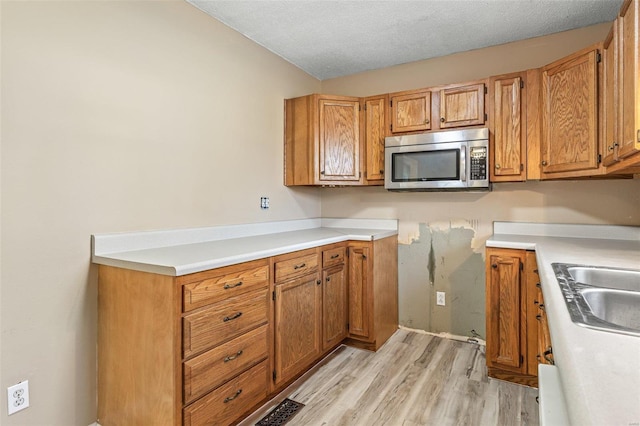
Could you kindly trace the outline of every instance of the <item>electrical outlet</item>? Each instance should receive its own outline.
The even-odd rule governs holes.
[[[445,292],[438,292],[440,291],[436,292],[436,304],[440,306],[445,306]]]
[[[261,209],[269,209],[270,204],[269,199],[269,197],[261,197],[260,201],[260,205]]]
[[[14,385],[7,388],[8,402],[8,415],[14,414],[16,412],[24,409],[29,407],[29,395],[28,380],[26,380]]]

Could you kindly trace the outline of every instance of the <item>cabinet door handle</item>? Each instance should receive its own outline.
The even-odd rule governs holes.
[[[497,269],[498,265],[496,264],[492,264],[491,267],[495,269]]]
[[[326,280],[328,282],[330,282],[330,277],[327,277]]]
[[[538,288],[541,288],[541,283],[539,282],[534,285]]]
[[[548,164],[546,160],[543,160],[541,164],[543,165],[541,166],[547,166]]]
[[[224,362],[226,363],[235,359],[239,356],[243,354],[243,350],[239,350],[236,354],[227,356],[224,358]]]
[[[443,117],[442,116],[440,120],[443,124],[445,122],[445,118]]]
[[[501,168],[500,164],[496,164],[495,167],[496,169],[500,169]]]
[[[425,119],[424,124],[429,124],[430,122],[430,120],[429,119]]]
[[[329,258],[331,259],[335,259],[339,257],[340,255],[338,254],[334,254],[336,255],[333,255]]]
[[[536,316],[536,320],[541,321],[541,314],[537,314]]]
[[[301,263],[303,264],[296,265],[294,266],[294,270],[296,270],[302,268],[306,266],[306,263]]]
[[[542,303],[541,304],[540,302],[539,307],[543,312],[545,309],[544,304]]]
[[[323,171],[322,169],[320,172],[321,175],[324,175],[325,173],[324,169]]]
[[[553,354],[552,352],[552,348],[550,347],[549,346],[547,350],[543,352],[543,356],[544,358],[549,364],[554,365],[555,365],[554,361],[552,357],[549,356]]]
[[[226,290],[227,289],[229,289],[241,286],[243,283],[244,282],[240,281],[234,284],[225,284],[223,288]]]
[[[224,402],[225,404],[234,400],[235,399],[242,393],[242,389],[238,389],[234,395],[229,397],[226,397],[224,400]]]
[[[234,314],[229,316],[224,317],[223,321],[226,322],[239,318],[242,314],[242,312],[238,312]]]
[[[322,282],[319,278],[317,281],[317,285],[320,285]]]

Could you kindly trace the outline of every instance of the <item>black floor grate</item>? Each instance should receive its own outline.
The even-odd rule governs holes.
[[[255,426],[279,426],[285,424],[305,405],[287,398],[260,420]]]

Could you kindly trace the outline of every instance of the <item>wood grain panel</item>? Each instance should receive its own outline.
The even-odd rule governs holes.
[[[274,381],[276,385],[285,382],[313,363],[320,354],[321,350],[322,291],[320,279],[317,273],[292,280],[275,286],[275,334],[274,360],[276,377]]]
[[[596,49],[590,48],[551,64],[543,68],[543,140],[541,156],[543,174],[598,168],[597,95],[598,85],[597,74]]]
[[[268,259],[262,259],[257,261],[245,263],[217,269],[201,274],[193,274],[193,278],[197,278],[202,277],[203,279],[199,281],[184,285],[183,290],[183,310],[188,311],[232,297],[262,288],[266,289],[268,285],[269,273]]]
[[[327,268],[336,265],[345,263],[346,255],[346,245],[340,246],[328,249],[323,249],[322,254],[322,267]]]
[[[390,100],[392,107],[392,120],[391,133],[395,134],[409,132],[431,130],[431,92],[427,90],[420,90],[409,92],[399,92],[394,94],[390,94]]]
[[[374,347],[369,349],[377,350],[398,330],[398,242],[397,235],[373,241],[373,259],[372,263],[373,271],[372,275],[373,279],[373,318],[375,338],[375,342]]]
[[[217,425],[228,425],[266,398],[268,385],[267,360],[259,364],[190,405],[184,408],[184,426]]]
[[[371,249],[368,245],[349,245],[348,282],[349,331],[349,337],[371,339],[370,331],[372,327],[372,302],[373,292],[372,286]]]
[[[617,161],[617,148],[619,145],[617,118],[618,100],[617,85],[616,83],[618,67],[616,63],[618,59],[618,26],[615,21],[610,31],[603,44],[603,51],[602,58],[604,63],[602,76],[603,84],[602,83],[603,92],[601,97],[603,105],[600,121],[604,150],[603,161],[604,166],[608,166]]]
[[[525,127],[522,122],[522,117],[526,118],[526,113],[523,108],[522,96],[521,96],[523,80],[522,76],[517,76],[492,79],[492,94],[493,114],[490,121],[493,134],[492,152],[493,156],[493,166],[491,170],[491,181],[521,181],[525,179],[524,164],[526,139]]]
[[[237,375],[249,367],[265,359],[268,355],[267,340],[267,325],[264,325],[185,362],[183,370],[184,394],[184,403],[188,404],[199,397]]]
[[[638,0],[626,1],[621,9],[619,21],[620,29],[620,47],[619,51],[621,56],[619,60],[620,70],[618,81],[619,85],[619,107],[620,145],[618,149],[618,158],[624,158],[640,151],[640,108],[638,104],[640,100],[640,85],[639,81],[640,61],[638,34],[640,30],[639,4]]]
[[[524,252],[512,250],[487,249],[487,278],[486,283],[487,289],[486,301],[487,323],[487,365],[521,373],[523,373],[523,362],[521,358],[523,345],[521,327],[523,317],[521,307],[521,266],[524,262]]]
[[[315,113],[315,102],[316,98],[313,96],[306,96],[297,98],[285,100],[285,122],[284,171],[284,183],[286,186],[301,185],[312,185],[314,182],[314,166],[315,160],[313,139],[314,141],[314,122],[313,117]]]
[[[268,306],[267,289],[241,295],[193,312],[183,317],[183,354],[185,359],[233,338],[267,322],[267,312]]]
[[[99,265],[98,290],[98,419],[102,425],[179,425],[181,420],[180,327],[180,289],[171,277]]]
[[[322,350],[326,351],[340,343],[346,337],[347,331],[347,284],[345,266],[346,265],[342,264],[323,271],[322,278],[322,324],[323,328],[322,337],[323,339]]]
[[[440,90],[440,128],[449,128],[476,125],[481,125],[485,123],[484,112],[484,83],[464,86],[454,86]]]
[[[385,164],[384,155],[385,139],[389,125],[387,110],[387,106],[390,98],[386,95],[374,97],[365,98],[364,102],[365,116],[365,170],[367,183],[371,185],[375,184],[382,185],[384,178],[384,172]]]
[[[319,99],[319,140],[320,148],[319,152],[320,170],[319,181],[358,181],[360,177],[360,135],[359,112],[359,101],[340,101],[324,99]]]
[[[536,316],[538,313],[541,300],[539,299],[540,285],[540,279],[538,273],[536,255],[534,251],[526,251],[525,255],[524,272],[524,287],[525,291],[524,298],[525,323],[522,328],[525,332],[526,336],[526,350],[525,354],[526,374],[537,377],[538,373],[538,361],[536,357],[538,353],[538,322]]]
[[[318,255],[314,250],[313,252],[289,259],[278,261],[275,262],[275,282],[277,283],[314,272],[318,270]]]
[[[526,159],[526,180],[539,180],[541,177],[541,160],[542,128],[542,75],[540,69],[533,69],[526,72],[526,136],[526,144],[527,148]]]

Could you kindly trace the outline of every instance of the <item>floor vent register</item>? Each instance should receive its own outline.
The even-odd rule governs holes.
[[[278,426],[286,424],[290,420],[291,420],[303,406],[305,405],[287,398],[265,416],[261,420],[257,422],[255,426]]]

